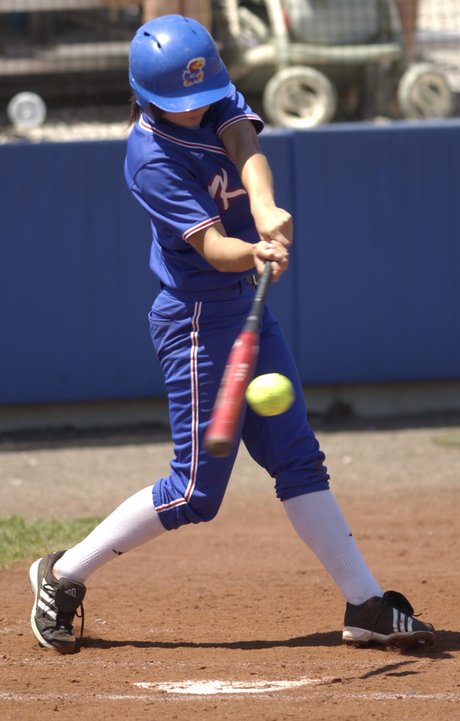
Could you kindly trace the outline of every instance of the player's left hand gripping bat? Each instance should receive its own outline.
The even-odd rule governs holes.
[[[267,262],[263,274],[257,287],[253,304],[243,329],[236,339],[230,352],[217,395],[210,422],[205,437],[205,447],[210,455],[217,457],[224,457],[229,454],[234,442],[236,429],[239,422],[247,387],[252,377],[259,349],[259,323],[271,280],[272,267],[271,262]]]

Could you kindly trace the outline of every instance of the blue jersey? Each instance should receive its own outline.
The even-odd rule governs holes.
[[[189,244],[188,239],[195,233],[221,221],[228,236],[233,236],[255,244],[260,240],[250,212],[248,196],[242,184],[238,170],[225,149],[220,139],[222,132],[234,123],[249,119],[254,123],[257,133],[263,129],[262,119],[251,110],[240,93],[232,86],[228,96],[209,107],[199,128],[183,128],[165,121],[153,121],[143,114],[130,134],[125,165],[125,176],[130,190],[148,213],[151,221],[152,238],[150,266],[162,284],[172,289],[191,291],[204,291],[225,287],[248,275],[248,270],[241,273],[218,272]]]
[[[149,314],[151,336],[163,371],[168,392],[169,412],[175,455],[171,463],[169,475],[157,480],[153,487],[154,506],[165,528],[172,529],[185,524],[212,520],[223,498],[237,452],[239,436],[243,438],[251,455],[275,480],[277,495],[282,500],[329,487],[327,470],[323,464],[324,456],[307,420],[301,383],[291,353],[276,321],[266,307],[259,327],[259,351],[255,375],[276,371],[290,378],[296,388],[295,401],[285,414],[262,418],[246,407],[232,453],[225,459],[210,457],[202,443],[230,350],[244,325],[253,303],[255,290],[247,281],[248,272],[234,273],[216,271],[188,242],[193,234],[221,221],[227,234],[255,244],[259,238],[250,210],[249,198],[236,167],[220,139],[224,130],[233,124],[250,119],[259,133],[263,127],[261,119],[249,107],[233,86],[225,98],[210,106],[198,128],[180,127],[163,120],[155,122],[143,114],[130,134],[124,173],[130,190],[149,215],[152,233],[150,265],[163,287],[155,299]]]

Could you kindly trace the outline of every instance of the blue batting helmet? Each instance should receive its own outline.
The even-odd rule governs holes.
[[[180,112],[191,110],[213,103],[223,98],[228,92],[231,82],[226,68],[223,63],[214,40],[206,29],[194,19],[175,14],[161,16],[147,22],[138,29],[131,43],[129,65],[129,81],[138,103],[145,112],[150,113],[150,103],[165,111]]]

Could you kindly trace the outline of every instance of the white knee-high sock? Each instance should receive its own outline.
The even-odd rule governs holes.
[[[162,534],[165,530],[154,507],[152,497],[152,485],[138,492],[126,500],[93,530],[88,536],[75,546],[68,550],[55,564],[53,570],[54,574],[57,578],[64,577],[84,583],[92,573],[110,560]]]
[[[374,596],[383,596],[382,590],[366,564],[361,554],[335,498],[330,490],[325,490],[306,494],[286,500],[283,505],[292,524],[300,537],[312,550],[339,587],[347,602],[358,605]]]

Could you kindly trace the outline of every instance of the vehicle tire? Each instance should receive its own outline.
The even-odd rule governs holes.
[[[274,74],[266,84],[263,94],[263,105],[268,121],[273,125],[300,129],[312,127],[321,124],[328,123],[336,113],[337,105],[337,94],[335,88],[325,75],[311,67],[293,66],[281,70]]]
[[[413,65],[406,70],[399,81],[397,92],[399,106],[403,117],[409,119],[445,118],[451,116],[455,109],[455,98],[445,73],[439,68],[430,63],[422,63]]]
[[[262,19],[245,7],[239,7],[238,13],[240,28],[240,41],[244,47],[252,47],[267,42],[269,35],[269,29]]]

